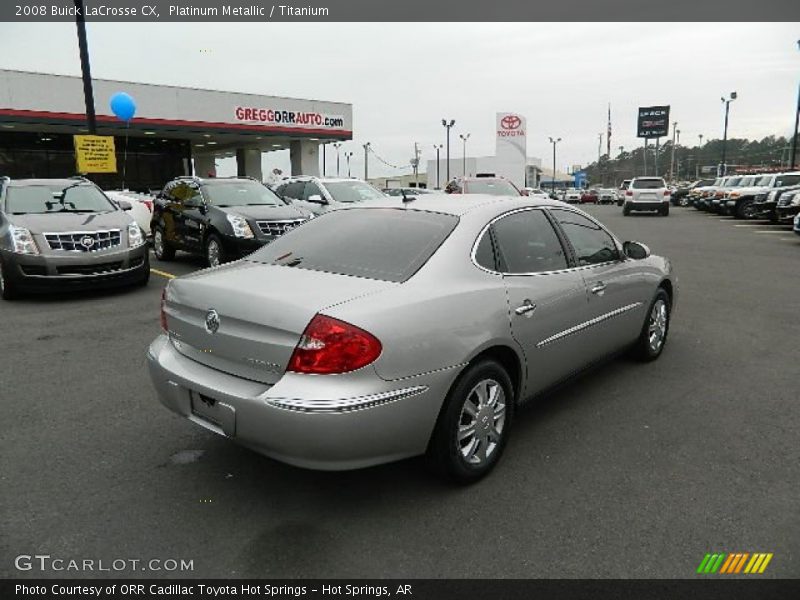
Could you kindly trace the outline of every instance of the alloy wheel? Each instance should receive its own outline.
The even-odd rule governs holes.
[[[650,314],[648,326],[648,336],[650,349],[654,354],[660,351],[665,339],[667,330],[668,315],[666,302],[660,297],[654,304]]]
[[[207,259],[210,267],[216,267],[220,265],[220,248],[218,242],[214,239],[210,239],[207,245]]]
[[[153,242],[155,255],[160,259],[163,255],[164,245],[162,232],[160,230],[156,230],[154,234]]]
[[[5,282],[2,263],[0,261],[0,295],[2,295],[5,291]]]
[[[465,462],[473,466],[482,466],[489,460],[500,444],[505,429],[506,397],[503,387],[495,379],[484,379],[477,383],[467,396],[461,410],[456,443],[458,451]]]

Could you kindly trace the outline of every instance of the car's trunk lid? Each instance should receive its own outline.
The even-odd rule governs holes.
[[[166,306],[168,328],[175,347],[187,357],[218,370],[252,380],[270,384],[276,383],[283,374],[302,333],[315,314],[331,306],[362,296],[379,292],[397,285],[390,282],[320,272],[293,267],[240,261],[212,271],[171,281]]]

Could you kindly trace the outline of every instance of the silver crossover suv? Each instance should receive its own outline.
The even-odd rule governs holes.
[[[317,469],[352,469],[426,453],[444,474],[459,482],[471,482],[486,474],[500,459],[517,406],[602,358],[630,347],[643,360],[655,360],[664,349],[677,288],[670,262],[635,242],[621,243],[598,222],[581,211],[558,201],[477,195],[421,197],[400,207],[393,203],[367,203],[330,212],[304,224],[242,260],[171,281],[164,291],[161,312],[162,334],[149,346],[149,372],[162,404],[196,424],[286,463]]]
[[[146,285],[150,272],[144,234],[129,213],[131,206],[127,201],[112,202],[90,181],[82,178],[62,179],[31,179],[13,180],[4,177],[0,181],[0,290],[4,299],[12,299],[18,292],[85,288],[129,284]]]

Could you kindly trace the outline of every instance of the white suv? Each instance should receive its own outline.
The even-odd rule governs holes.
[[[638,177],[633,179],[625,192],[623,208],[623,213],[626,217],[633,211],[658,211],[660,215],[667,216],[669,212],[671,193],[662,177]]]

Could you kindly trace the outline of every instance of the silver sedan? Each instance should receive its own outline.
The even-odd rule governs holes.
[[[353,469],[425,454],[444,476],[462,483],[475,481],[493,469],[507,443],[517,407],[603,358],[628,349],[644,362],[658,358],[664,347],[678,287],[669,261],[636,242],[621,242],[591,216],[558,201],[471,195],[456,197],[420,197],[401,206],[390,201],[333,211],[301,226],[240,261],[173,280],[165,289],[161,311],[162,334],[151,345],[147,356],[151,378],[162,404],[195,424],[276,459],[302,467],[331,470]]]

